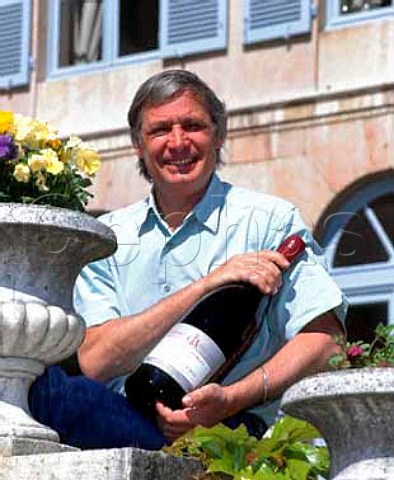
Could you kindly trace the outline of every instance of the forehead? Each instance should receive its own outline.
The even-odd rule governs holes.
[[[189,90],[186,90],[162,103],[154,105],[148,105],[142,108],[141,117],[142,124],[159,121],[175,121],[186,118],[201,118],[207,121],[210,121],[210,114],[203,100],[195,93]]]

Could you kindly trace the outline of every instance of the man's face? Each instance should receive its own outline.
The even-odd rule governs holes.
[[[145,165],[159,195],[169,193],[173,196],[178,194],[183,196],[203,193],[215,168],[216,158],[216,150],[221,148],[221,143],[217,139],[214,125],[209,114],[200,100],[192,92],[185,90],[184,92],[167,102],[157,106],[147,106],[142,111],[141,134],[141,143],[136,147],[139,157],[144,159]]]

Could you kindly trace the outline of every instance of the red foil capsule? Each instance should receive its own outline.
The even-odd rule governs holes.
[[[299,235],[294,234],[285,239],[285,241],[278,247],[277,251],[281,254],[290,262],[291,262],[299,255],[305,250],[305,243]]]

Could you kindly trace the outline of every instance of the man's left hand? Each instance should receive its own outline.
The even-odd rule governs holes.
[[[172,441],[179,437],[196,426],[201,425],[206,427],[210,427],[220,422],[228,416],[229,402],[228,393],[226,388],[214,383],[210,383],[187,394],[182,400],[185,408],[178,410],[173,410],[159,402],[156,403],[157,418],[159,427],[162,431],[165,437]]]

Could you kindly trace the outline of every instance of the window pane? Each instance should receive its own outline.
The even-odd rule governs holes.
[[[103,0],[61,0],[60,39],[60,51],[59,66],[70,66],[80,64],[86,64],[98,61],[102,58],[102,36],[103,28],[102,24],[103,12]]]
[[[391,241],[394,246],[394,194],[390,194],[382,197],[376,200],[370,205],[373,210],[378,218]]]
[[[388,261],[388,256],[379,239],[370,225],[363,212],[356,213],[345,227],[336,250],[333,267],[341,267],[358,265]]]
[[[364,11],[383,7],[392,6],[392,0],[341,0],[340,9],[340,14],[346,14]]]
[[[158,48],[158,0],[120,0],[120,29],[119,56],[123,56],[153,50]]]
[[[388,316],[388,307],[387,303],[374,303],[376,304],[354,305],[349,306],[346,322],[348,337],[348,341],[353,341],[362,340],[367,342],[371,342],[375,336],[374,332],[376,327],[379,323],[387,324]]]

